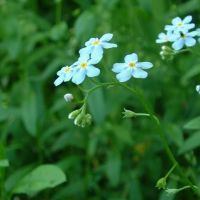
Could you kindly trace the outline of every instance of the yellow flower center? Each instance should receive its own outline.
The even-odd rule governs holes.
[[[131,62],[127,65],[131,68],[135,68],[136,67],[136,63],[132,62]]]
[[[97,46],[102,42],[98,39],[97,39],[93,42],[92,43],[93,46]]]
[[[80,66],[82,69],[86,69],[88,65],[87,63],[81,63]]]
[[[65,67],[64,71],[67,73],[71,71],[70,67]]]
[[[182,21],[181,23],[180,21],[177,25],[178,27],[182,27],[183,25]]]

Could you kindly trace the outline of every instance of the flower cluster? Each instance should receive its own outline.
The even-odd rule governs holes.
[[[192,16],[186,16],[183,20],[179,17],[175,17],[172,21],[172,24],[170,25],[166,25],[165,28],[166,33],[163,32],[158,35],[158,40],[157,38],[156,43],[163,43],[172,42],[172,48],[176,51],[180,50],[181,49],[185,46],[187,47],[191,47],[195,45],[196,44],[196,40],[195,37],[200,35],[200,29],[194,30],[196,31],[191,31],[191,29],[195,28],[195,24],[193,23],[192,22]]]
[[[57,86],[64,82],[70,81],[70,80],[74,83],[78,85],[82,83],[86,77],[86,76],[91,77],[95,77],[99,75],[100,73],[100,69],[94,66],[100,62],[103,56],[103,50],[106,49],[117,47],[117,45],[109,42],[112,38],[114,34],[108,33],[103,35],[100,39],[98,38],[92,38],[88,41],[85,43],[85,47],[81,49],[80,50],[79,52],[80,56],[77,61],[70,66],[65,66],[63,67],[57,72],[58,78],[55,80],[54,85]]]

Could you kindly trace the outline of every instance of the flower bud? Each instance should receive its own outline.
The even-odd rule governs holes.
[[[129,118],[136,117],[136,113],[130,110],[128,110],[124,108],[124,112],[122,112],[123,116],[123,118]]]
[[[157,181],[156,186],[158,189],[166,189],[166,183],[167,185],[166,180],[166,179],[167,178],[163,177],[161,178]]]
[[[64,98],[66,102],[69,102],[73,100],[74,98],[72,94],[70,93],[68,93],[64,95]]]
[[[68,116],[69,119],[75,119],[81,111],[81,109],[77,109],[77,110],[72,111]]]

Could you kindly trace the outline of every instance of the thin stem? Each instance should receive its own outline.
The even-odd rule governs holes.
[[[165,176],[166,180],[169,176],[173,171],[176,167],[177,166],[177,162],[176,165],[175,163],[167,173]]]
[[[56,24],[59,24],[61,22],[62,16],[62,0],[57,0],[56,5]]]
[[[138,98],[142,104],[144,108],[149,114],[151,118],[155,123],[159,134],[165,150],[169,158],[173,164],[173,165],[177,167],[177,170],[179,174],[183,179],[185,183],[187,183],[195,193],[199,196],[200,196],[200,194],[198,188],[192,184],[188,177],[185,174],[182,169],[180,165],[173,154],[169,146],[164,133],[160,124],[160,122],[157,117],[156,118],[150,106],[147,102],[142,92],[138,89],[134,89],[124,84],[122,84],[118,82],[110,82],[106,83],[101,83],[98,85],[94,87],[89,90],[88,91],[84,100],[85,104],[90,94],[97,89],[103,87],[113,85],[117,85],[121,87],[125,88],[128,90]]]

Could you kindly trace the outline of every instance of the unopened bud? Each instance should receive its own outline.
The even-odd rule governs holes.
[[[71,112],[68,116],[69,119],[75,119],[81,111],[81,109],[77,109],[79,110],[75,110]]]
[[[156,186],[158,189],[166,189],[166,183],[167,185],[166,180],[166,179],[167,178],[163,177],[161,178],[157,181]]]
[[[68,93],[64,95],[64,98],[66,102],[69,102],[73,100],[74,98],[72,94],[70,93]]]
[[[123,118],[131,118],[136,116],[136,113],[130,110],[128,110],[124,108],[124,112],[122,112],[123,116]]]

